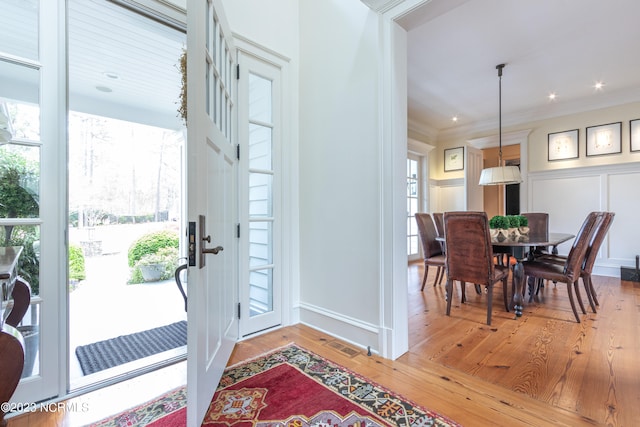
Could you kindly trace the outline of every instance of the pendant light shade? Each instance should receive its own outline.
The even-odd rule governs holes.
[[[520,171],[517,166],[498,166],[500,167],[495,167],[483,169],[480,176],[479,185],[490,185],[513,184],[522,182]]]
[[[499,81],[499,162],[497,167],[483,169],[479,181],[479,185],[502,185],[517,184],[522,182],[519,166],[502,166],[502,134],[501,111],[501,88],[502,70],[506,64],[500,64],[495,67],[498,71]]]

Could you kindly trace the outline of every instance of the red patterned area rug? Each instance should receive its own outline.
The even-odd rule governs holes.
[[[262,427],[289,426],[299,427],[314,426],[348,427],[383,426],[413,427],[434,426],[460,426],[453,421],[413,403],[345,368],[295,345],[291,345],[260,357],[231,367],[226,370],[214,395],[208,412],[202,426]],[[186,425],[186,411],[183,391],[175,390],[180,409],[162,398],[114,417],[111,421],[121,420],[121,423],[95,424],[100,427],[113,426],[128,426],[177,427]],[[159,416],[154,408],[161,410],[166,405],[164,416]]]

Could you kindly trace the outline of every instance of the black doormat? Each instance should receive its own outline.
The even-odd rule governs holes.
[[[172,324],[148,330],[114,338],[82,346],[78,346],[75,351],[84,375],[90,374],[162,352],[186,345],[187,341],[187,321],[181,321]]]

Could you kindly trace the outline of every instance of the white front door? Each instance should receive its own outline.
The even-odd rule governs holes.
[[[187,145],[187,208],[190,227],[195,228],[193,240],[195,255],[188,272],[188,319],[187,426],[200,426],[238,336],[237,309],[238,296],[237,277],[237,171],[235,94],[236,90],[236,69],[232,42],[220,0],[189,0],[187,7],[188,130]],[[217,254],[201,252],[217,248]]]

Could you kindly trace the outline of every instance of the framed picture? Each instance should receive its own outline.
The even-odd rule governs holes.
[[[606,154],[621,153],[621,122],[614,123],[590,127],[586,127],[586,156],[594,156]]]
[[[579,133],[578,129],[565,131],[548,134],[548,161],[572,159],[579,157]]]
[[[640,119],[630,120],[630,149],[633,153],[633,151],[640,151]]]
[[[444,149],[444,171],[447,172],[451,171],[464,170],[464,147],[456,147],[458,148]]]

